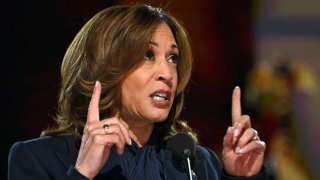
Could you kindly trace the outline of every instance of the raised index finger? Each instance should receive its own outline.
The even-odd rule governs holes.
[[[241,91],[239,86],[236,86],[233,91],[232,98],[232,125],[234,126],[236,122],[240,119],[242,113],[241,110]]]
[[[99,118],[99,105],[101,90],[101,85],[99,81],[96,81],[95,85],[91,99],[88,109],[87,122],[88,123],[97,121],[101,120]]]

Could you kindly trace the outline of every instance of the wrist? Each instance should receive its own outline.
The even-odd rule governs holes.
[[[93,180],[95,176],[96,175],[93,175],[87,172],[84,167],[83,167],[79,165],[75,165],[74,168],[74,169],[82,175],[89,179],[89,180]]]

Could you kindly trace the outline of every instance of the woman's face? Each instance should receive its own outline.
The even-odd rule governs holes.
[[[166,120],[173,102],[177,85],[178,78],[177,75],[177,67],[179,51],[171,30],[166,23],[160,23],[156,28],[152,38],[149,44],[149,51],[145,53],[143,64],[128,75],[121,84],[122,102],[121,116],[126,120],[135,120],[136,122],[140,121],[146,123],[160,122]]]

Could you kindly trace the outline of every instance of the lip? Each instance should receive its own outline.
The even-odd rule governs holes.
[[[155,91],[148,97],[150,97],[153,105],[158,108],[167,108],[171,106],[171,91],[169,90],[160,89]],[[156,100],[152,97],[157,96],[155,95],[160,93],[164,93],[166,94],[166,98],[163,100]]]

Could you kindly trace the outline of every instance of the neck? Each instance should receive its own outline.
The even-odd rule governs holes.
[[[129,134],[132,139],[137,143],[139,147],[146,145],[146,144],[150,138],[151,135],[154,127],[154,123],[142,123],[140,124],[135,121],[131,121],[131,122],[126,121],[129,126]]]

